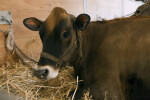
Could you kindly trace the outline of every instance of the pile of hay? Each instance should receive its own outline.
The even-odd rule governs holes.
[[[62,70],[56,79],[54,79],[47,81],[42,81],[36,78],[33,74],[29,67],[26,66],[21,63],[17,63],[12,65],[8,63],[0,67],[0,91],[2,91],[6,93],[10,96],[15,95],[20,100],[20,98],[24,100],[64,100],[65,98],[69,98],[67,99],[70,100],[72,99],[68,97],[70,91],[75,90],[77,83],[76,79],[72,76],[74,76],[74,71],[72,67],[68,67]],[[83,98],[81,99],[86,100],[90,100],[89,93],[90,92],[86,92]]]

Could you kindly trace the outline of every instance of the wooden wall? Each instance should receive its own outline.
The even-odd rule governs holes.
[[[78,14],[83,13],[84,13],[84,0],[0,0],[0,11],[11,11],[13,16],[13,26],[15,38],[15,40],[17,44],[23,51],[25,53],[32,58],[37,59],[38,59],[41,51],[42,46],[39,37],[38,32],[35,32],[31,31],[24,27],[23,22],[22,24],[23,19],[27,18],[28,17],[36,17],[42,20],[44,20],[49,14],[53,8],[57,6],[65,8],[67,11],[68,12],[77,16]],[[88,14],[91,16],[92,20],[97,20],[97,19],[99,16],[104,18],[109,19],[122,16],[122,0],[87,0],[88,8]],[[0,64],[4,63],[8,58],[11,55],[6,56],[5,44],[4,43],[5,38],[3,34],[3,33],[0,32]],[[9,26],[5,25],[0,25],[0,28],[6,28]]]

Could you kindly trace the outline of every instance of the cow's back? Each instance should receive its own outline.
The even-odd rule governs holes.
[[[95,83],[94,87],[98,84],[102,84],[100,82],[107,79],[111,82],[108,84],[113,86],[113,80],[118,80],[118,84],[116,85],[122,84],[118,87],[122,87],[122,92],[127,95],[126,98],[129,98],[133,100],[146,100],[150,99],[150,95],[149,97],[150,91],[150,53],[150,18],[140,18],[136,19],[130,18],[128,19],[121,19],[116,21],[104,22],[94,22],[90,24],[88,28],[85,32],[85,34],[91,34],[91,29],[95,35],[96,36],[91,37],[92,45],[89,51],[90,56],[88,57],[87,64],[87,68],[85,72],[86,77],[85,78],[89,83],[98,80],[100,80]],[[111,76],[112,80],[108,78],[110,78]],[[116,84],[115,81],[114,84]]]

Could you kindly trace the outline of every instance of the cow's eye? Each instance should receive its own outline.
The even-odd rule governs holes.
[[[140,10],[136,10],[136,14],[140,14]]]
[[[69,37],[70,35],[70,33],[68,32],[64,32],[63,35],[64,40],[65,39]]]

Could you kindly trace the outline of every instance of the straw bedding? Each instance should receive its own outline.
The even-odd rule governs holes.
[[[77,85],[77,82],[75,78],[74,77],[74,71],[72,67],[68,67],[62,70],[59,74],[57,78],[47,81],[37,79],[33,74],[33,73],[30,69],[30,68],[24,65],[20,62],[19,63],[13,64],[6,63],[5,65],[1,66],[0,67],[0,92],[1,90],[0,94],[4,93],[6,94],[4,95],[15,96],[17,100],[65,100],[66,97],[68,99],[66,100],[71,100],[71,97],[68,97],[69,93],[75,89]],[[86,91],[82,100],[91,100],[88,91]]]

